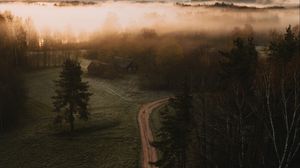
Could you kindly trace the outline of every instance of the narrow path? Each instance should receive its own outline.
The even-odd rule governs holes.
[[[142,105],[138,115],[138,121],[140,129],[141,140],[142,144],[142,168],[157,168],[156,166],[149,164],[149,163],[157,161],[157,153],[156,149],[152,146],[150,144],[153,140],[153,136],[151,128],[149,124],[149,117],[151,113],[154,109],[166,104],[168,102],[169,98],[165,98],[153,102]]]

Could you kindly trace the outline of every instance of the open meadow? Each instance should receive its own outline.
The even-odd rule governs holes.
[[[29,99],[26,106],[27,108],[26,117],[21,119],[21,124],[12,132],[1,135],[0,143],[5,145],[1,145],[0,150],[0,165],[6,165],[5,168],[13,168],[17,167],[24,168],[51,167],[60,168],[64,167],[83,168],[104,167],[102,168],[127,167],[139,167],[140,153],[140,143],[138,127],[136,119],[140,105],[148,101],[157,99],[166,95],[166,93],[161,93],[142,91],[137,88],[135,75],[112,81],[92,78],[85,76],[83,80],[88,81],[93,95],[90,103],[91,115],[87,122],[79,120],[75,121],[75,136],[68,136],[68,125],[54,126],[53,121],[55,114],[52,110],[52,102],[51,98],[54,92],[54,85],[53,80],[57,79],[60,69],[56,68],[54,69],[48,69],[37,72],[31,72],[26,75],[26,83]]]

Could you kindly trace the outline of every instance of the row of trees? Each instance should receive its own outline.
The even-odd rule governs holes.
[[[25,32],[20,20],[7,13],[3,13],[5,14],[0,14],[0,132],[5,130],[13,125],[16,121],[20,115],[20,113],[24,110],[23,106],[26,99],[26,92],[23,80],[20,71],[19,66],[23,63],[23,59],[27,48],[25,38]]]
[[[70,33],[64,34],[55,34],[48,32],[43,33],[41,38],[36,30],[31,19],[24,19],[14,16],[10,12],[0,13],[0,131],[6,130],[9,127],[15,125],[16,121],[24,113],[24,106],[26,99],[26,91],[22,72],[27,69],[59,66],[63,64],[66,59],[73,58],[81,54],[80,51],[76,52],[73,50],[79,47],[75,40],[71,37]]]
[[[300,43],[300,34],[298,29],[289,26],[284,34],[276,34],[270,43],[267,58],[260,58],[256,50],[254,41],[251,37],[246,40],[242,38],[235,38],[232,49],[225,52],[220,52],[221,57],[218,63],[211,64],[205,71],[210,76],[204,75],[197,76],[199,83],[195,84],[193,71],[185,70],[181,79],[181,84],[174,99],[170,100],[170,105],[160,113],[163,120],[158,140],[152,144],[161,152],[161,158],[155,164],[161,168],[212,167],[230,168],[235,167],[244,168],[271,167],[286,168],[299,166],[300,130],[300,120],[299,83],[300,77],[299,73],[300,57],[299,53]],[[216,84],[211,84],[213,80]]]
[[[88,44],[89,50],[89,59],[96,60],[102,63],[113,65],[117,64],[121,59],[132,61],[137,67],[136,73],[139,78],[140,84],[141,87],[147,89],[174,89],[174,83],[177,83],[181,80],[177,77],[181,72],[181,66],[184,66],[182,62],[190,62],[196,64],[192,66],[194,74],[200,74],[204,72],[201,68],[206,68],[207,65],[215,62],[218,58],[214,58],[217,52],[215,48],[223,48],[227,47],[226,41],[234,36],[244,36],[253,34],[253,28],[249,25],[247,25],[243,28],[236,28],[231,33],[215,34],[211,32],[183,32],[160,34],[153,29],[143,29],[139,32],[133,33],[122,33],[95,35]],[[264,42],[268,38],[264,33],[263,35],[259,34],[259,42]],[[199,61],[205,66],[202,67],[196,65]],[[113,76],[121,76],[118,71],[114,71],[119,75],[110,75]],[[202,57],[198,57],[199,53],[201,53]],[[110,74],[114,73],[113,70]],[[192,80],[197,80],[196,78]]]
[[[72,32],[66,30],[64,33],[57,33],[46,30],[40,33],[36,30],[33,22],[30,18],[24,19],[15,16],[8,12],[0,13],[0,18],[1,26],[0,24],[1,36],[1,46],[0,50],[2,54],[2,59],[5,59],[16,66],[24,68],[41,68],[45,67],[61,65],[65,59],[70,57],[70,53],[74,53],[74,50],[78,50],[84,46],[84,43],[78,43],[76,38],[73,36]]]

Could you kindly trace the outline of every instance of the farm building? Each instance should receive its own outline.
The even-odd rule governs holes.
[[[87,71],[88,69],[88,74],[104,78],[114,78],[119,76],[122,74],[127,73],[131,73],[136,72],[137,68],[137,64],[134,61],[117,59],[112,63],[110,63],[99,61],[95,61],[97,60],[91,61],[91,62],[88,66]]]

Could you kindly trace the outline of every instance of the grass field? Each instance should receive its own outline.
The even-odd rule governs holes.
[[[150,125],[153,132],[153,137],[156,141],[158,138],[158,134],[161,127],[161,122],[162,122],[160,117],[160,113],[163,109],[164,111],[164,107],[159,107],[161,108],[154,109],[150,116]]]
[[[60,69],[48,69],[30,73],[26,75],[26,81],[28,89],[28,95],[27,110],[26,115],[22,118],[20,126],[14,130],[10,132],[0,136],[0,167],[11,168],[81,168],[135,168],[139,167],[140,153],[140,142],[138,126],[136,118],[138,110],[141,104],[164,97],[169,93],[142,91],[137,88],[137,80],[135,76],[131,76],[121,79],[112,81],[85,77],[83,79],[89,82],[92,94],[90,106],[91,116],[87,122],[76,120],[75,125],[76,132],[74,136],[69,136],[60,132],[69,130],[66,124],[60,128],[52,124],[55,114],[52,110],[51,98],[54,88],[53,80],[57,79]]]

